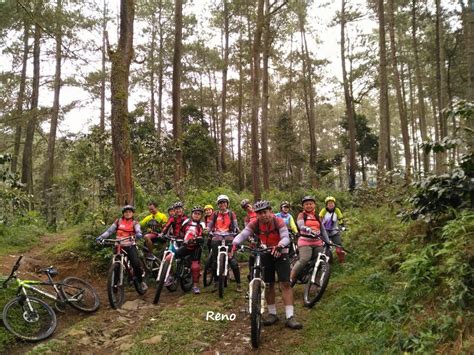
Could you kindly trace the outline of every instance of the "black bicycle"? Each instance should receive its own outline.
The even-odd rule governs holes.
[[[255,258],[253,267],[251,273],[251,279],[249,285],[249,312],[251,320],[251,340],[253,348],[258,348],[260,344],[261,326],[262,314],[264,313],[265,299],[265,283],[263,279],[264,269],[261,260],[261,256],[264,254],[271,253],[272,248],[268,248],[264,245],[253,248],[242,246],[241,248],[250,252]]]

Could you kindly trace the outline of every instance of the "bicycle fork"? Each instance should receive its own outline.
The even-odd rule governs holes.
[[[160,265],[159,271],[157,276],[156,281],[159,282],[163,269],[165,262],[168,258],[168,255],[171,254],[171,255],[169,258],[169,264],[167,270],[165,271],[166,273],[164,280],[168,280],[167,279],[169,276],[171,270],[171,266],[174,258],[174,254],[172,251],[168,250],[166,250],[163,255],[163,259],[162,257],[163,262]]]
[[[258,277],[253,277],[249,284],[249,314],[251,314],[252,310],[252,301],[253,289],[253,285],[255,281],[260,281],[261,302],[260,309],[260,313],[263,314],[265,310],[265,293],[266,285],[262,278]],[[258,254],[255,260],[253,268],[254,272],[254,275],[260,275],[261,274],[260,257]]]
[[[220,258],[221,254],[223,254],[225,255],[224,274],[223,276],[227,276],[228,272],[228,246],[224,246],[224,245],[219,247],[217,258],[217,271],[219,274],[220,266]]]
[[[325,254],[321,253],[318,253],[318,256],[314,266],[310,281],[311,283],[316,284],[316,275],[320,264],[323,258],[324,258],[326,262],[327,262]],[[321,277],[319,281],[319,284],[322,285],[324,276],[326,271],[324,271],[321,275]]]

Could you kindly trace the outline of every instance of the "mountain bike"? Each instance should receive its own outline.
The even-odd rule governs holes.
[[[223,298],[224,294],[224,289],[227,285],[229,272],[229,247],[228,245],[232,242],[226,240],[226,237],[234,236],[234,233],[227,233],[223,234],[214,234],[214,236],[218,236],[222,237],[221,245],[217,249],[217,266],[218,290],[219,298]]]
[[[114,252],[111,264],[108,271],[107,286],[108,299],[111,306],[114,309],[120,308],[125,299],[125,293],[126,279],[128,279],[128,283],[133,283],[135,289],[138,294],[142,295],[146,292],[142,288],[136,277],[127,253],[122,244],[130,241],[134,242],[136,238],[132,237],[122,239],[104,239],[100,242],[103,244],[110,244],[114,245]]]
[[[189,256],[182,258],[175,258],[175,253],[178,248],[180,239],[168,236],[164,236],[162,237],[169,240],[169,247],[164,252],[161,264],[160,265],[156,279],[157,283],[157,287],[153,303],[158,304],[164,285],[170,292],[176,291],[179,283],[183,292],[188,292],[191,290],[193,283]],[[173,261],[176,260],[175,270],[173,273]],[[171,280],[169,284],[165,285],[167,280]]]
[[[272,249],[262,244],[261,246],[254,248],[250,248],[246,246],[242,246],[240,249],[249,251],[255,258],[254,265],[252,269],[251,278],[249,285],[249,306],[248,310],[251,318],[251,340],[253,348],[258,348],[260,344],[261,324],[261,319],[264,312],[265,300],[265,283],[263,279],[264,268],[261,261],[261,256],[266,253],[270,253]]]
[[[59,282],[54,282],[53,277],[58,275],[58,271],[52,267],[46,268],[39,271],[48,276],[48,281],[22,280],[17,276],[17,271],[20,266],[20,262],[23,256],[20,256],[14,265],[9,276],[2,284],[3,288],[6,288],[8,283],[11,279],[15,279],[17,287],[17,296],[11,300],[4,306],[2,317],[5,327],[16,336],[27,341],[37,341],[45,339],[51,335],[56,328],[57,324],[56,314],[49,304],[39,298],[29,295],[27,290],[32,291],[55,302],[55,307],[59,312],[64,312],[66,304],[81,311],[89,313],[95,312],[99,308],[100,304],[99,298],[93,287],[85,281],[76,277],[68,277]],[[37,287],[37,285],[47,286],[51,286],[56,294],[49,293]]]

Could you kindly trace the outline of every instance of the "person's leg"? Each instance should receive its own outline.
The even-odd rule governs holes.
[[[137,279],[137,281],[141,283],[143,280],[142,276],[143,272],[138,255],[137,249],[135,245],[133,245],[125,248],[134,271],[135,276]]]
[[[298,248],[299,252],[299,258],[298,260],[291,271],[290,276],[290,281],[294,283],[299,273],[310,260],[312,255],[312,247],[310,246],[302,246]]]

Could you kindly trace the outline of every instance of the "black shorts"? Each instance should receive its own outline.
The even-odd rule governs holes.
[[[264,282],[269,283],[275,283],[275,272],[277,273],[279,282],[288,282],[290,279],[290,264],[289,259],[287,254],[282,255],[278,258],[274,258],[272,255],[266,254],[262,256],[262,264],[264,267]]]

